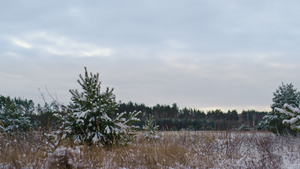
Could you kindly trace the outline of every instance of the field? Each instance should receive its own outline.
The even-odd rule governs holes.
[[[192,131],[165,131],[163,132],[158,132],[158,138],[149,140],[144,137],[144,133],[139,132],[131,144],[124,146],[114,146],[110,148],[105,148],[96,145],[90,146],[78,146],[70,144],[66,142],[57,147],[39,134],[29,134],[25,136],[8,137],[2,136],[0,139],[0,168],[109,168],[207,168],[300,168],[300,137],[279,136],[266,132],[242,132]]]

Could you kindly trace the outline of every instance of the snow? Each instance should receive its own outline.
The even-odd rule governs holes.
[[[53,151],[39,157],[34,157],[39,160],[27,160],[33,157],[32,155],[20,152],[20,157],[16,160],[25,168],[34,168],[35,164],[39,163],[39,168],[53,168],[53,164],[57,164],[59,161],[64,160],[73,168],[268,168],[281,168],[296,169],[300,168],[300,154],[299,150],[300,142],[299,138],[276,136],[270,133],[260,132],[233,132],[228,134],[224,132],[197,132],[180,131],[176,132],[158,132],[159,137],[154,141],[141,141],[145,139],[142,133],[137,136],[135,144],[128,145],[123,148],[121,147],[107,151],[100,146],[93,146],[91,150],[88,146],[69,146],[63,145],[58,147]],[[14,168],[13,163],[7,161],[0,161],[0,168]],[[94,132],[93,141],[98,142],[101,136]],[[37,152],[37,147],[33,146],[29,152]],[[151,160],[152,167],[148,165],[147,160]],[[11,145],[16,144],[17,140],[12,140]],[[1,150],[6,147],[0,147]]]
[[[92,111],[89,110],[88,110],[81,112],[77,112],[75,113],[78,119],[79,118],[86,118],[86,116]]]
[[[105,134],[106,132],[107,134],[111,133],[111,131],[109,127],[110,126],[106,126],[105,130]]]
[[[282,122],[282,123],[287,124],[289,124],[291,129],[296,130],[300,130],[299,128],[300,124],[300,109],[298,107],[294,107],[288,104],[284,104],[284,109],[276,108],[275,107],[275,112],[277,112],[279,114],[284,116],[285,117]]]
[[[296,126],[294,126],[294,128],[300,130],[300,125]]]
[[[99,139],[97,134],[96,133],[92,139],[93,143],[95,143],[99,142]]]
[[[284,114],[288,116],[294,116],[294,114],[287,111],[283,109],[279,108],[275,108],[275,111],[280,112],[278,113]]]
[[[284,108],[289,110],[297,114],[300,114],[300,109],[298,108],[296,108],[288,104],[284,104]]]
[[[282,121],[284,122],[282,123],[292,124],[296,123],[298,119],[297,118],[293,118],[289,120],[286,119]]]
[[[109,116],[105,113],[104,112],[100,118],[106,121],[112,121],[110,117],[107,117]]]

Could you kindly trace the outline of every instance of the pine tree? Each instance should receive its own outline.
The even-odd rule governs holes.
[[[149,132],[144,134],[146,135],[144,135],[148,140],[152,139],[156,139],[160,136],[157,135],[157,130],[158,132],[159,125],[156,125],[155,121],[154,123],[153,115],[149,115],[149,117],[146,121],[146,123],[143,127],[144,130]]]
[[[72,102],[68,108],[69,114],[68,116],[60,116],[64,122],[64,130],[60,131],[68,135],[73,137],[74,141],[80,143],[85,142],[89,144],[94,143],[99,143],[103,145],[110,145],[116,143],[126,143],[131,140],[132,132],[132,125],[130,125],[131,122],[140,120],[135,117],[141,112],[130,112],[127,119],[123,118],[126,112],[119,114],[115,114],[118,108],[119,104],[115,100],[115,96],[112,89],[107,88],[105,92],[101,93],[101,83],[99,80],[99,74],[89,74],[85,67],[85,76],[79,75],[80,79],[78,81],[84,92],[80,92],[77,90],[69,90],[72,95]]]
[[[32,126],[30,121],[30,117],[26,116],[25,113],[25,109],[20,105],[18,105],[13,101],[9,99],[8,99],[4,106],[0,109],[0,132],[3,132],[7,134],[12,135],[17,132],[25,132],[29,130]]]
[[[273,105],[272,103],[271,107],[273,111],[276,107],[279,108],[284,108],[282,107],[286,104],[288,104],[291,106],[298,107],[300,102],[300,92],[298,92],[296,88],[295,89],[292,83],[288,84],[286,84],[282,83],[282,86],[278,86],[280,87],[273,93],[274,96],[272,100],[273,100]]]
[[[287,117],[283,115],[285,114],[279,114],[275,112],[275,108],[283,108],[285,104],[287,104],[294,107],[298,107],[300,102],[300,92],[296,91],[298,90],[294,88],[293,83],[287,84],[282,83],[282,84],[273,94],[274,96],[272,100],[273,100],[273,104],[271,105],[272,111],[273,112],[271,112],[265,116],[260,124],[261,127],[268,129],[268,130],[278,134],[293,133],[293,132],[288,125],[282,123],[282,121]]]

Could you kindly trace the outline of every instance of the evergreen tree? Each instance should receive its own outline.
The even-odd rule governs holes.
[[[233,111],[228,110],[227,115],[227,120],[238,121],[239,120],[239,116],[237,111],[235,110],[231,110]]]
[[[171,118],[174,118],[172,119],[177,118],[179,111],[179,109],[176,103],[174,103],[172,104],[171,113]]]
[[[272,100],[273,100],[273,105],[272,103],[271,107],[273,111],[276,107],[279,108],[283,108],[284,104],[288,104],[291,106],[298,107],[300,102],[300,92],[298,92],[296,88],[295,89],[292,83],[288,84],[284,84],[283,82],[281,87],[280,85],[278,90],[277,88],[276,90],[273,94],[274,96]]]
[[[25,111],[23,107],[20,105],[18,105],[13,101],[9,99],[8,101],[7,99],[5,105],[1,108],[0,113],[0,132],[3,132],[11,135],[17,132],[25,132],[29,130],[32,126],[29,117],[25,115]]]
[[[26,115],[32,115],[34,112],[35,108],[34,104],[32,100],[22,99],[20,97],[16,98],[10,98],[8,95],[7,97],[0,95],[0,110],[5,109],[3,108],[7,107],[5,106],[10,104],[13,103],[18,107],[22,107],[23,111]]]
[[[156,125],[155,121],[154,123],[153,115],[149,115],[149,119],[147,119],[146,123],[143,127],[144,130],[149,132],[145,133],[145,137],[149,140],[150,139],[154,139],[158,138],[157,131],[159,127],[159,125]]]
[[[300,93],[294,87],[292,83],[288,84],[286,84],[282,83],[282,85],[272,94],[274,95],[273,100],[273,104],[271,105],[272,111],[265,116],[260,124],[261,127],[268,129],[268,130],[278,134],[293,133],[293,132],[288,125],[282,123],[282,122],[286,117],[282,114],[278,114],[274,111],[276,107],[277,108],[281,108],[281,110],[284,106],[284,104],[289,104],[289,105],[294,107],[298,107],[300,102]]]
[[[80,79],[78,81],[84,92],[80,92],[77,90],[69,90],[72,95],[72,102],[68,108],[69,115],[67,117],[63,115],[57,115],[63,120],[64,126],[63,130],[61,131],[68,135],[73,137],[74,141],[80,143],[84,142],[91,143],[95,143],[97,142],[103,145],[110,145],[114,143],[126,142],[130,141],[132,135],[130,123],[134,121],[139,121],[136,117],[140,112],[130,112],[127,119],[124,118],[125,112],[120,114],[115,114],[118,108],[119,104],[115,100],[115,96],[112,89],[107,88],[105,92],[101,93],[101,83],[99,80],[99,74],[94,75],[91,72],[89,76],[87,69],[85,67],[85,76],[80,75]],[[114,119],[111,117],[115,117]]]

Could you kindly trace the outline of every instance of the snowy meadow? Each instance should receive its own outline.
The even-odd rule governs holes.
[[[52,142],[43,134],[34,133],[9,137],[2,135],[0,141],[0,168],[109,168],[210,168],[300,168],[300,137],[278,136],[268,132],[257,132],[251,131],[245,132],[229,131],[163,131],[157,133],[158,137],[149,138],[145,138],[144,132],[138,132],[135,139],[127,145],[117,145],[107,148],[97,145],[88,146],[83,144],[79,146],[72,143],[63,141],[58,144]]]

